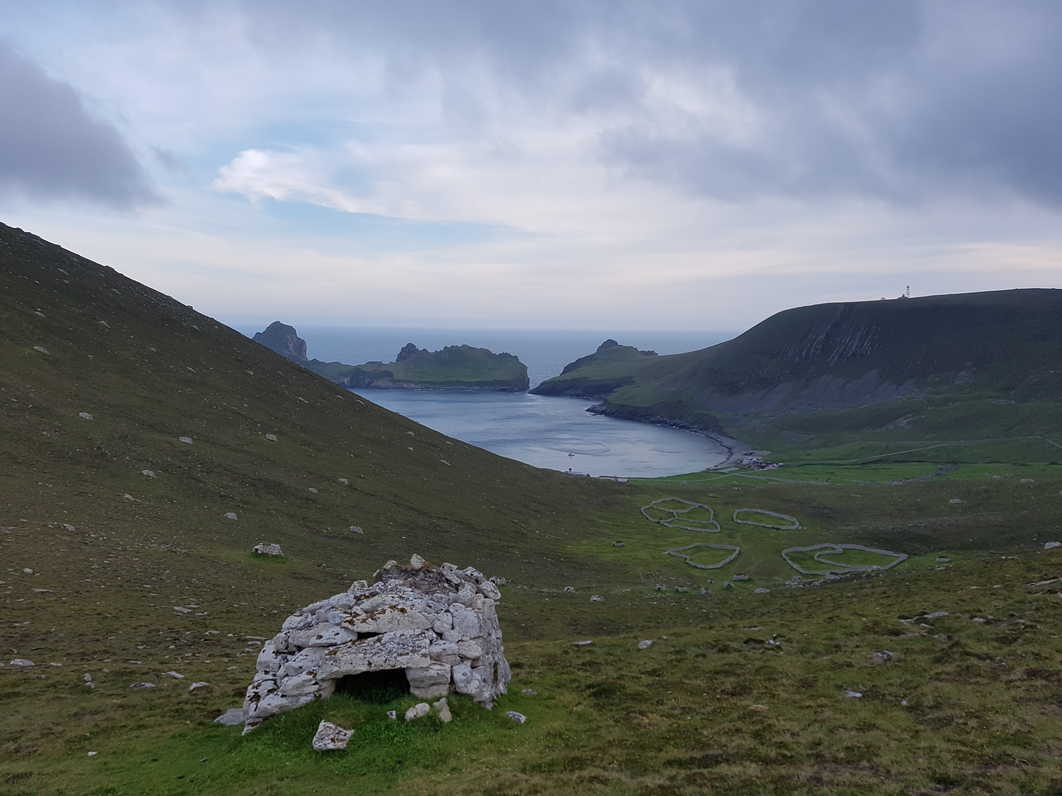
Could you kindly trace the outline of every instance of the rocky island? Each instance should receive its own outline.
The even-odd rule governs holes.
[[[299,363],[305,363],[307,359],[307,345],[305,340],[298,336],[296,329],[291,326],[275,320],[264,330],[255,334],[252,339],[258,343],[289,359]]]
[[[527,369],[517,356],[507,353],[495,353],[487,349],[464,345],[450,345],[438,351],[428,351],[408,342],[398,353],[393,363],[374,361],[356,365],[307,358],[307,346],[293,327],[277,321],[254,336],[254,340],[335,383],[352,388],[480,390],[484,391],[523,392],[529,388]]]

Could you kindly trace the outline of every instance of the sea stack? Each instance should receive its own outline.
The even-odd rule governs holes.
[[[256,333],[253,337],[254,341],[293,361],[303,363],[307,362],[307,345],[305,340],[299,337],[295,328],[291,326],[275,320],[264,331]]]

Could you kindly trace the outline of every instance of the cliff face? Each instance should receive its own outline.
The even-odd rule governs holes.
[[[297,335],[296,328],[278,321],[274,321],[265,330],[254,335],[253,340],[279,354],[299,363],[305,363],[307,359],[307,343]]]
[[[1054,370],[1062,355],[1062,290],[1019,290],[908,299],[818,305],[782,311],[730,341],[686,354],[647,358],[628,353],[614,358],[601,351],[571,364],[561,375],[538,386],[536,392],[559,395],[574,389],[604,399],[597,411],[637,419],[667,420],[704,428],[737,427],[764,417],[835,410],[921,397],[979,393],[1009,400],[1056,399],[1062,396],[1062,379]]]

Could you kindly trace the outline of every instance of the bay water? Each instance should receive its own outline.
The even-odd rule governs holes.
[[[595,476],[650,477],[698,471],[725,459],[727,450],[709,438],[687,431],[590,414],[585,411],[593,402],[585,399],[539,396],[523,393],[361,389],[353,391],[377,404],[445,434],[501,455],[539,467]],[[298,334],[307,341],[310,358],[354,364],[370,361],[392,361],[402,346],[410,342],[433,351],[448,345],[465,344],[515,354],[527,365],[532,386],[559,373],[568,362],[593,352],[605,338],[664,354],[696,350],[727,339],[730,334],[707,332],[627,332],[401,328],[368,328],[297,325]],[[256,328],[236,326],[247,335],[262,330],[264,323]]]

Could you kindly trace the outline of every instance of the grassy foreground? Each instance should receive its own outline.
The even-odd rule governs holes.
[[[673,479],[639,482],[570,537],[559,555],[584,562],[580,576],[557,577],[536,559],[500,568],[514,583],[504,588],[501,614],[514,675],[512,692],[490,713],[456,697],[452,725],[390,723],[385,713],[414,703],[408,696],[374,703],[343,696],[271,720],[251,736],[211,724],[212,717],[240,702],[261,638],[274,633],[286,611],[345,586],[328,570],[234,555],[216,565],[223,572],[255,572],[226,591],[177,550],[169,558],[171,585],[156,572],[139,588],[119,585],[74,627],[63,600],[88,597],[75,583],[39,593],[40,574],[6,577],[9,613],[21,641],[17,651],[38,663],[33,669],[0,668],[5,720],[0,742],[0,791],[14,793],[308,793],[353,788],[370,792],[461,793],[693,793],[697,792],[1052,793],[1062,786],[1062,551],[1040,551],[1046,527],[1058,527],[1061,479],[1045,468],[1031,484],[987,473],[961,480],[889,481],[863,488],[864,501],[856,505],[847,484],[772,483],[733,478],[710,486]],[[799,588],[783,586],[794,574],[777,555],[779,547],[823,540],[885,543],[914,557],[895,571]],[[650,524],[636,509],[667,494],[710,503],[723,526],[720,534],[698,534]],[[741,543],[743,556],[722,571],[702,573],[660,553],[666,546],[692,539]],[[801,518],[800,532],[735,526],[728,516],[743,505],[787,512]],[[313,753],[308,741],[321,718],[356,729],[350,752],[331,755]],[[516,725],[504,715],[511,709],[528,715],[528,724]],[[210,686],[189,694],[191,680],[209,681]],[[169,603],[193,606],[190,613],[175,613]],[[722,588],[736,572],[751,577]],[[85,687],[83,673],[92,673],[96,688]]]
[[[455,721],[446,727],[429,718],[413,725],[389,722],[384,711],[409,706],[410,697],[375,705],[342,696],[272,720],[251,736],[208,723],[217,708],[236,701],[253,659],[234,651],[194,663],[194,674],[214,681],[206,695],[187,695],[187,681],[161,677],[157,689],[130,692],[126,684],[150,667],[112,662],[89,692],[69,666],[42,673],[2,670],[7,726],[19,726],[17,738],[5,733],[1,781],[9,793],[310,793],[350,788],[370,792],[459,793],[688,793],[699,792],[1052,793],[1062,786],[1060,589],[1062,584],[1030,585],[1060,576],[1058,559],[1042,554],[1000,559],[997,555],[943,570],[879,576],[814,589],[718,600],[700,625],[596,638],[590,647],[573,647],[569,638],[508,643],[515,673],[514,690],[492,713],[454,698]],[[308,740],[320,719],[336,721],[357,731],[349,752],[330,755],[310,751]],[[703,602],[702,596],[637,595],[640,600]],[[503,715],[508,709],[524,712],[529,723],[517,726]],[[949,614],[936,620],[917,617],[941,610]],[[655,640],[649,649],[636,649],[641,637]]]

